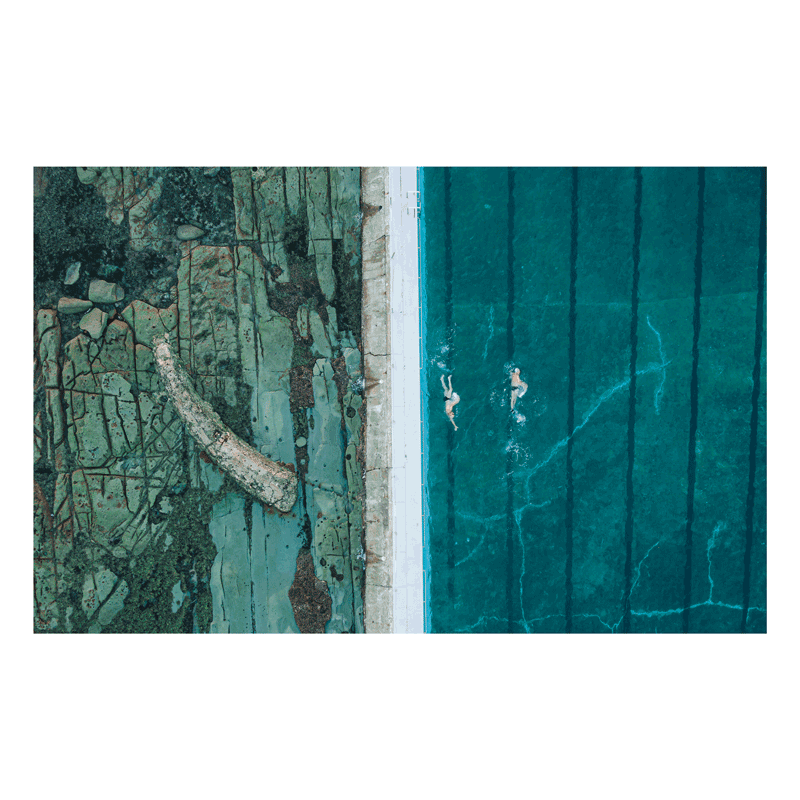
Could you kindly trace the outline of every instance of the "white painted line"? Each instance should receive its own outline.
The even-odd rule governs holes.
[[[389,243],[391,331],[392,445],[391,450],[392,512],[394,551],[393,599],[394,633],[423,633],[424,629],[423,565],[421,475],[421,434],[418,224],[419,198],[416,167],[389,168],[390,186],[390,230]]]

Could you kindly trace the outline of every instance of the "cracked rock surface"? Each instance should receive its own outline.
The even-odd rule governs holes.
[[[363,392],[360,317],[360,177],[358,168],[123,168],[37,168],[35,198],[34,383],[34,630],[46,632],[363,632]],[[298,491],[285,505],[274,505],[213,458],[212,444],[202,448],[188,431],[158,372],[153,348],[166,336],[200,400],[249,449],[293,477]],[[64,298],[64,276],[74,277]]]

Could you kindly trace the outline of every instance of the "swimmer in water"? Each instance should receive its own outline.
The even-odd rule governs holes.
[[[528,387],[527,383],[523,382],[519,377],[520,369],[516,368],[510,373],[512,389],[511,390],[511,409],[514,410],[515,404],[517,399],[525,394]]]
[[[445,412],[456,430],[459,430],[454,420],[454,406],[460,402],[460,396],[452,390],[452,376],[448,376],[448,382],[449,386],[445,384],[444,374],[442,374],[440,378],[444,392],[445,408]]]

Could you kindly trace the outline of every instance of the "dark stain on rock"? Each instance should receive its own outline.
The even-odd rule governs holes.
[[[314,406],[314,397],[312,379],[312,365],[299,365],[292,368],[290,372],[290,410],[293,414],[303,408],[309,408]]]
[[[285,252],[290,256],[295,256],[299,259],[306,259],[308,248],[309,227],[306,208],[304,204],[296,215],[287,209],[285,213],[284,222],[285,226],[284,231],[284,240]]]
[[[332,265],[336,278],[336,288],[331,304],[336,310],[339,329],[360,333],[361,329],[362,297],[361,274],[361,257],[360,238],[354,243],[355,249],[347,253],[343,240],[339,239],[333,241],[332,248],[333,256]]]
[[[362,202],[361,207],[363,216],[363,220],[366,220],[382,209],[382,205],[377,206]]]
[[[304,541],[302,547],[304,549],[310,549],[313,535],[312,530],[311,521],[307,513],[305,513],[302,522],[302,527],[297,537],[302,537]]]
[[[308,469],[308,452],[307,447],[296,447],[295,452],[297,463],[297,469],[298,479],[303,482]]]
[[[270,307],[278,313],[296,324],[298,308],[309,300],[313,298],[319,307],[320,296],[324,305],[324,296],[315,277],[299,277],[296,282],[288,283],[275,283],[268,289],[268,298]]]
[[[309,549],[302,547],[297,558],[294,582],[287,592],[293,611],[296,623],[301,633],[324,633],[326,623],[331,619],[332,603],[327,584],[316,576],[314,572],[313,559]]]

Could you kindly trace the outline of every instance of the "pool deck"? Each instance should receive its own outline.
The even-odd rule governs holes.
[[[362,168],[362,240],[363,274],[362,322],[367,404],[366,441],[366,561],[365,628],[367,633],[420,633],[424,632],[423,560],[421,503],[420,362],[417,171],[414,167],[400,168]]]

